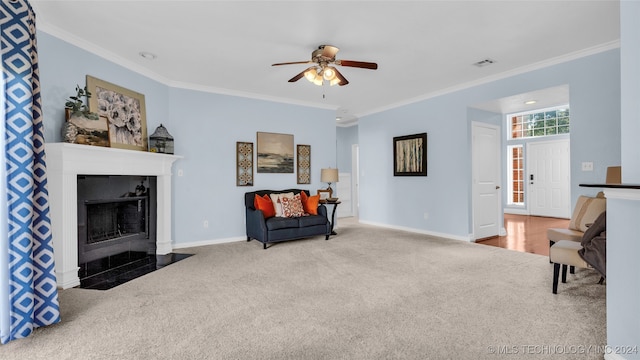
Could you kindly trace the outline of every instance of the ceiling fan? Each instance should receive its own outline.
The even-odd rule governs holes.
[[[337,47],[329,45],[320,45],[317,49],[312,52],[311,60],[271,64],[275,66],[297,64],[314,64],[293,77],[287,82],[295,82],[304,77],[311,82],[317,85],[321,86],[326,79],[331,86],[336,85],[343,86],[348,84],[349,82],[333,65],[362,68],[374,70],[378,68],[377,63],[347,60],[341,60],[334,58],[339,50]]]

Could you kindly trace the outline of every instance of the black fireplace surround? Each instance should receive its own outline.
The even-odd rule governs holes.
[[[112,175],[78,175],[78,252],[79,276],[82,287],[102,281],[106,272],[112,276],[114,270],[126,271],[149,262],[151,258],[155,264],[156,250],[156,177]]]

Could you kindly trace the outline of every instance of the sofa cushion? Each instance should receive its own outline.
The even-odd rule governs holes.
[[[299,228],[299,222],[297,218],[273,217],[265,221],[267,229],[270,231],[274,230],[290,228]]]
[[[282,204],[281,199],[285,197],[290,198],[294,196],[294,192],[289,192],[287,193],[272,193],[269,195],[274,205],[276,215],[274,216],[280,217],[284,216],[283,215],[282,210]]]
[[[268,195],[264,195],[263,198],[256,194],[254,200],[254,205],[255,209],[262,211],[265,219],[275,216],[275,209],[273,203]]]
[[[300,194],[296,194],[291,198],[285,197],[281,199],[283,216],[286,217],[299,217],[305,214],[300,198]]]
[[[320,197],[319,195],[309,196],[303,191],[300,193],[302,205],[303,203],[304,212],[311,215],[317,215],[317,210],[319,202]]]
[[[587,230],[588,226],[592,224],[600,214],[606,210],[606,199],[598,197],[589,197],[581,195],[578,199],[569,224],[569,229],[585,232]]]
[[[301,227],[305,227],[317,225],[325,225],[328,221],[326,217],[319,215],[311,215],[299,218],[299,226]]]

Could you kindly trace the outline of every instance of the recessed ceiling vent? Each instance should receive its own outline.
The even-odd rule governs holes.
[[[488,58],[477,62],[472,65],[474,65],[478,67],[482,67],[490,65],[496,62],[494,61],[496,60],[488,59]]]

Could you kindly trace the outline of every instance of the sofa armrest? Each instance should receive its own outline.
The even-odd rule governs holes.
[[[318,215],[320,215],[326,217],[327,217],[327,209],[325,205],[321,204],[319,204],[317,210]]]
[[[265,221],[264,216],[261,210],[257,210],[246,207],[246,233],[248,240],[252,238],[256,239],[262,242],[267,241],[267,230]]]

